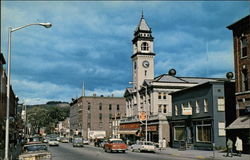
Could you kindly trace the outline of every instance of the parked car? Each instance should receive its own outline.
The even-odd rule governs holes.
[[[69,143],[69,138],[65,137],[62,137],[60,140],[60,142],[65,143]]]
[[[132,152],[137,151],[141,152],[142,151],[154,152],[156,151],[156,147],[153,142],[147,141],[139,141],[135,144],[131,145],[131,150]]]
[[[83,147],[84,146],[83,142],[83,138],[79,137],[74,137],[72,141],[73,148],[74,147]]]
[[[36,137],[29,137],[27,140],[27,144],[31,144],[42,143],[43,142],[43,138],[38,136],[34,136]]]
[[[83,142],[84,145],[89,145],[89,141],[86,139],[84,139]]]
[[[96,147],[100,147],[101,143],[107,139],[101,138],[97,138],[99,139],[95,139],[94,146]]]
[[[50,152],[48,152],[48,148],[46,144],[42,143],[38,143],[36,144],[30,144],[24,145],[22,151],[24,152],[20,155],[19,155],[18,159],[21,160],[31,160],[35,159],[50,160],[52,159],[52,156]]]
[[[108,144],[108,140],[104,140],[100,143],[100,147],[103,148],[104,148],[104,146],[107,142]]]
[[[59,143],[57,139],[55,138],[50,138],[48,142],[49,146],[59,146]]]
[[[109,139],[107,143],[105,144],[104,145],[104,151],[107,152],[107,151],[111,152],[115,151],[117,152],[121,151],[121,152],[125,153],[126,149],[127,149],[127,145],[124,143],[122,139]]]

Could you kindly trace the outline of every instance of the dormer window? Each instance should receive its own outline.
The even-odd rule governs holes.
[[[141,50],[144,51],[148,51],[149,50],[149,46],[147,42],[143,42],[141,45]]]

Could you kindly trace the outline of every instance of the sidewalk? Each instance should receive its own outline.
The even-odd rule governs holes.
[[[194,150],[187,150],[181,151],[175,148],[166,148],[165,150],[161,150],[157,149],[156,153],[161,153],[173,156],[180,157],[184,157],[197,159],[216,160],[250,160],[250,155],[248,154],[242,154],[241,157],[234,155],[236,156],[230,157],[225,157],[226,153],[227,152],[216,151],[212,151]]]

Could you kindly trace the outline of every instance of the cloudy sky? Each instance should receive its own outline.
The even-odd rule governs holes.
[[[225,27],[249,14],[250,8],[249,2],[245,1],[236,2],[230,1],[215,2],[189,1],[184,2],[164,1],[153,2],[131,1],[127,2],[109,1],[97,1],[93,2],[83,1],[57,1],[53,2],[45,1],[40,2],[30,1],[1,1],[1,51],[7,60],[7,52],[8,26],[15,28],[26,24],[44,22],[51,22],[54,27],[47,29],[40,26],[31,26],[12,33],[12,54],[11,83],[15,92],[20,100],[30,104],[45,103],[52,100],[66,101],[70,102],[74,98],[81,95],[82,82],[85,82],[86,96],[95,93],[107,96],[113,94],[117,96],[122,96],[126,87],[130,87],[128,82],[132,80],[131,65],[132,43],[133,33],[140,19],[142,10],[147,23],[152,29],[154,38],[155,64],[155,76],[166,73],[172,68],[177,69],[177,76],[218,77],[225,77],[226,72],[234,71],[233,59],[232,32]]]

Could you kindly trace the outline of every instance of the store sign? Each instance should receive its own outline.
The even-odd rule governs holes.
[[[192,115],[192,107],[182,107],[182,115]]]
[[[120,130],[128,130],[139,129],[140,127],[140,123],[131,123],[129,124],[120,124]]]

